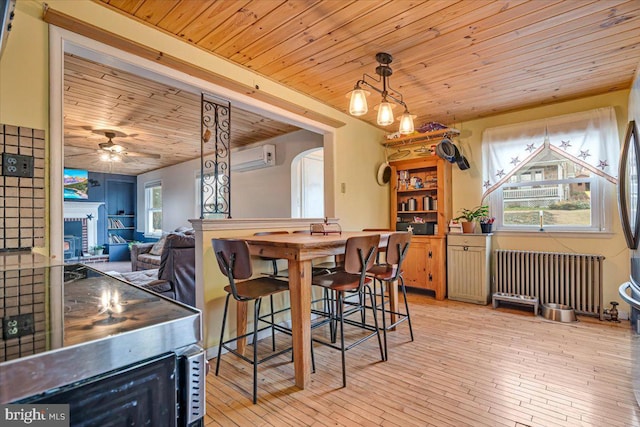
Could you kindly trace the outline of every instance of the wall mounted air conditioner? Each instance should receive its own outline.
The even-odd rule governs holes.
[[[274,166],[275,164],[275,146],[271,144],[266,144],[261,146],[240,151],[231,152],[231,172],[239,172]]]

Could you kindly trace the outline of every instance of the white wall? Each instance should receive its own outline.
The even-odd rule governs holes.
[[[301,130],[279,137],[263,141],[255,145],[274,144],[276,148],[276,165],[272,167],[231,174],[231,212],[233,218],[289,218],[291,214],[291,162],[296,155],[311,148],[323,146],[323,136],[306,130]],[[145,207],[144,192],[145,183],[160,180],[162,184],[163,198],[163,230],[170,231],[181,226],[189,226],[189,219],[200,217],[196,210],[196,197],[195,180],[200,170],[200,159],[196,159],[180,164],[138,175],[137,196],[138,210],[137,231],[144,232],[144,211]]]
[[[260,142],[262,144],[276,141],[276,166],[257,170],[236,173],[232,172],[231,176],[232,190],[232,218],[291,218],[291,163],[295,156],[311,148],[322,147],[323,143],[323,136],[304,130],[288,134],[272,140]]]

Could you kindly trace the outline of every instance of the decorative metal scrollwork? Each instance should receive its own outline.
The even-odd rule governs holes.
[[[200,191],[201,197],[201,219],[208,218],[231,218],[231,194],[230,165],[230,124],[231,116],[230,103],[207,95],[201,94],[201,185]],[[214,154],[204,154],[210,151]]]

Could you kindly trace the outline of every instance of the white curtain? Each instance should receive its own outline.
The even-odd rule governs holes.
[[[487,129],[483,133],[482,145],[483,163],[483,199],[500,186],[544,149],[549,149],[587,168],[594,173],[612,182],[617,183],[620,143],[614,107],[607,107],[593,110]]]

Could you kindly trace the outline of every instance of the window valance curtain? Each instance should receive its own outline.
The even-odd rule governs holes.
[[[607,107],[587,111],[486,129],[483,133],[482,142],[483,168],[483,199],[500,186],[544,149],[551,150],[615,184],[617,181],[620,145],[614,107]]]

